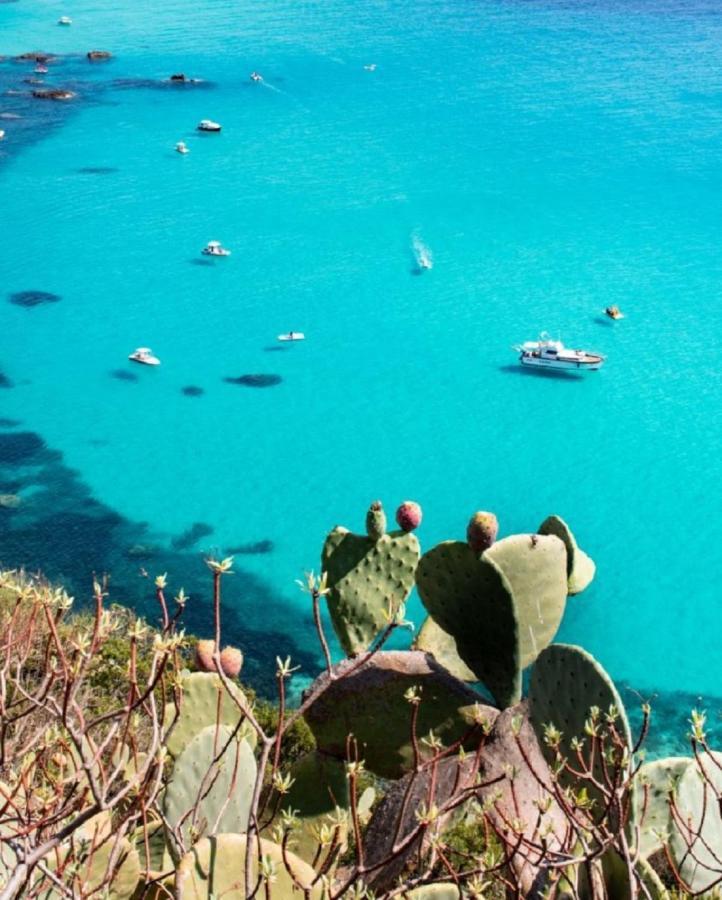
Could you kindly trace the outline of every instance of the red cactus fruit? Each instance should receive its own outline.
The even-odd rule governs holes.
[[[215,672],[216,668],[213,659],[215,648],[215,641],[211,640],[201,640],[197,642],[195,653],[196,663],[199,669],[206,672]]]
[[[413,501],[404,501],[398,508],[396,512],[396,521],[401,529],[405,532],[411,532],[419,526],[422,520],[422,510],[419,504]]]
[[[479,511],[472,516],[467,527],[467,542],[473,551],[480,553],[490,547],[495,542],[498,532],[498,522],[496,516],[492,513]]]
[[[221,667],[225,675],[230,678],[237,678],[240,672],[243,664],[243,653],[238,649],[227,645],[222,651],[220,655],[220,659]]]

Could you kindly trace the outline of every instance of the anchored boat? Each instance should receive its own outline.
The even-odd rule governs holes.
[[[197,130],[205,132],[214,132],[216,133],[221,132],[222,128],[221,124],[216,122],[212,120],[204,119],[197,125]]]
[[[201,254],[209,256],[226,257],[231,255],[231,251],[223,247],[219,241],[208,241],[207,246],[202,249]]]
[[[128,358],[129,360],[148,365],[155,366],[160,365],[160,360],[155,356],[153,354],[151,348],[140,347],[131,353]]]
[[[587,370],[598,370],[602,365],[605,358],[601,354],[581,349],[570,349],[565,347],[561,341],[551,339],[547,333],[543,332],[537,341],[528,341],[513,348],[520,353],[519,360],[522,365],[541,368],[582,371]]]

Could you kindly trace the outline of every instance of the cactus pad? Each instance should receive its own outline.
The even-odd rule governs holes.
[[[551,514],[539,527],[537,532],[541,535],[555,535],[564,542],[567,552],[568,593],[572,595],[580,593],[590,584],[594,577],[596,568],[592,559],[578,547],[574,536],[565,521],[558,516]]]
[[[675,794],[677,814],[673,815],[670,848],[681,875],[695,894],[709,890],[718,882],[720,875],[720,858],[722,854],[722,804],[718,801],[722,793],[722,752],[703,753],[695,760],[690,762],[678,782]]]
[[[518,621],[511,586],[504,574],[485,554],[480,558],[466,543],[449,541],[435,546],[421,558],[417,572],[417,585],[423,604],[442,629],[453,637],[460,657],[491,692],[500,706],[505,707],[519,701],[521,693],[521,672],[519,650]]]
[[[205,728],[217,724],[235,727],[241,717],[240,710],[224,686],[219,676],[214,673],[197,672],[185,674],[182,680],[182,694],[180,702],[180,713],[177,718],[174,703],[166,704],[165,721],[168,727],[174,722],[172,730],[165,740],[165,746],[173,757],[178,757],[195,735]],[[249,723],[243,722],[239,734],[247,739],[252,748],[256,745],[256,735]],[[230,690],[244,702],[245,696],[239,687],[232,685]]]
[[[483,559],[492,561],[505,576],[511,588],[518,622],[520,668],[524,669],[532,664],[542,650],[551,643],[560,625],[564,612],[567,597],[566,552],[563,542],[555,536],[519,535],[510,536],[494,543],[483,555]]]
[[[246,835],[230,834],[221,834],[216,837],[202,839],[181,861],[176,874],[176,895],[179,900],[211,900],[216,897],[225,900],[245,900],[245,864],[247,841]],[[293,878],[287,871],[280,846],[262,838],[260,842],[260,854],[263,859],[268,860],[274,871],[275,879],[271,886],[270,896],[275,900],[299,900],[305,892],[294,885],[294,878],[308,893],[309,900],[321,900],[323,893],[320,880],[312,887],[316,874],[314,870],[291,852],[285,853]],[[258,877],[258,849],[254,839],[251,849],[253,885]],[[264,896],[264,888],[260,887],[260,896]]]
[[[542,651],[532,671],[529,692],[529,710],[531,720],[539,741],[548,757],[552,760],[555,756],[544,740],[545,725],[552,724],[562,733],[560,748],[562,755],[568,757],[572,755],[571,742],[574,737],[584,739],[585,754],[588,758],[590,740],[585,734],[585,722],[589,719],[591,707],[600,707],[602,718],[612,705],[617,712],[616,728],[627,748],[631,749],[631,736],[624,706],[613,682],[601,665],[585,650],[574,645],[555,644]],[[597,752],[594,773],[602,783],[604,779]],[[589,796],[596,795],[593,784],[588,784]],[[565,781],[565,773],[561,772],[560,781]]]
[[[243,833],[247,828],[257,771],[257,765],[252,751],[246,740],[232,737],[233,731],[229,726],[209,726],[197,734],[177,758],[174,764],[171,779],[164,792],[163,801],[164,813],[170,827],[174,829],[179,826],[184,840],[188,845],[191,826],[205,835],[230,832]],[[187,814],[197,802],[199,812],[195,818]],[[227,747],[219,761],[213,761]]]
[[[453,883],[437,883],[416,888],[402,894],[401,896],[407,900],[460,900],[461,894],[458,886]]]
[[[667,840],[672,828],[671,819],[670,799],[677,783],[691,762],[689,757],[670,757],[646,763],[640,767],[638,775],[638,788],[635,798],[635,820],[640,829],[639,851],[641,856],[646,858],[660,849]],[[643,785],[647,785],[646,792]]]
[[[411,533],[384,534],[377,539],[356,535],[339,526],[328,535],[322,552],[322,568],[326,572],[330,589],[327,599],[333,626],[345,652],[350,655],[365,651],[386,624],[389,605],[394,612],[405,602],[414,585],[414,577],[420,553],[418,539]]]
[[[424,622],[413,645],[414,649],[429,653],[454,676],[460,680],[469,683],[474,683],[478,681],[477,677],[461,658],[458,653],[455,639],[441,628],[432,617],[428,616]]]
[[[292,834],[296,842],[292,845],[294,853],[307,862],[312,862],[319,845],[315,832],[317,828],[329,822],[329,816],[338,808],[345,810],[349,807],[349,794],[345,763],[337,759],[314,751],[303,756],[294,763],[289,772],[294,780],[288,795],[281,799],[280,808],[285,809],[289,807],[295,811],[302,825]],[[346,848],[347,827],[343,825],[339,833],[339,840],[342,851]]]

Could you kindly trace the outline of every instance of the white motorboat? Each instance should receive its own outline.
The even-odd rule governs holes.
[[[149,348],[141,347],[131,353],[128,358],[129,360],[152,366],[156,366],[160,365],[160,360],[155,356]]]
[[[175,146],[175,151],[181,154],[186,154],[190,152],[187,146],[184,141],[179,141]]]
[[[292,331],[287,333],[278,335],[277,340],[282,342],[297,341],[301,341],[305,340],[305,334],[300,332],[294,332]]]
[[[258,83],[263,81],[263,77],[258,72],[254,71],[250,74],[250,79],[254,82]]]
[[[223,247],[219,241],[209,241],[207,245],[201,251],[203,255],[214,256],[219,256],[226,257],[231,255],[231,251]]]
[[[5,135],[5,131],[1,129],[0,130],[0,140],[4,139]]]
[[[58,21],[57,25],[68,26],[72,25],[72,20],[70,17],[66,16],[62,16]]]
[[[541,368],[581,371],[588,370],[598,370],[602,365],[605,358],[600,354],[586,350],[566,348],[561,341],[551,339],[547,333],[543,332],[537,341],[528,341],[513,348],[520,353],[519,360],[522,365]]]
[[[372,72],[376,70],[376,63],[372,64],[364,65],[364,69],[367,71]]]
[[[49,70],[48,69],[47,67],[41,64],[38,64],[33,71],[34,71],[35,74],[47,74]]]
[[[221,124],[209,119],[204,119],[197,125],[197,130],[205,132],[221,132],[222,128]]]

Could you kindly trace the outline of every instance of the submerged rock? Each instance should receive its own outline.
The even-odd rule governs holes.
[[[52,88],[48,89],[36,89],[32,91],[33,98],[56,101],[67,101],[73,99],[76,95],[75,93],[69,90],[60,88]]]
[[[0,372],[0,388],[8,389],[14,387],[13,383],[4,373]]]
[[[108,51],[100,50],[90,50],[86,55],[87,59],[92,62],[95,61],[103,61],[108,60],[112,58],[112,53]]]
[[[194,397],[203,395],[205,392],[203,388],[192,385],[182,387],[181,391],[185,396],[189,396]]]
[[[0,427],[5,428],[13,428],[19,426],[21,423],[21,421],[13,418],[0,417]]]
[[[282,382],[282,376],[275,374],[254,373],[256,374],[247,374],[236,377],[227,377],[223,379],[226,383],[258,388],[274,386]]]
[[[50,292],[34,290],[27,290],[9,294],[9,299],[12,304],[28,308],[58,302],[62,299],[59,295]]]
[[[272,552],[274,548],[273,540],[265,539],[260,541],[230,547],[225,550],[225,555],[257,555],[266,554]]]
[[[11,509],[19,507],[21,503],[21,498],[15,494],[0,494],[0,508]]]
[[[184,532],[172,540],[171,545],[174,550],[187,550],[194,546],[200,539],[213,533],[214,527],[202,522],[196,522]]]
[[[76,169],[77,174],[107,175],[115,173],[119,171],[119,169],[115,167],[95,166],[87,166]]]
[[[48,53],[41,51],[29,51],[14,57],[14,60],[18,62],[31,62],[46,63],[54,58],[53,54]]]
[[[136,374],[126,370],[120,369],[111,371],[110,373],[112,377],[118,380],[130,382],[136,382],[139,380]]]

